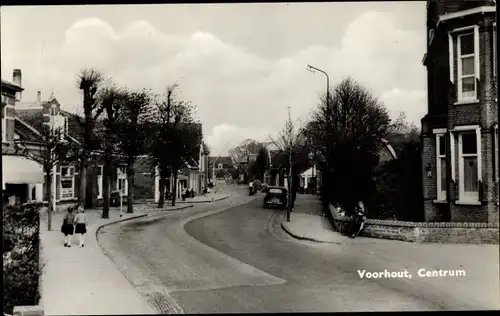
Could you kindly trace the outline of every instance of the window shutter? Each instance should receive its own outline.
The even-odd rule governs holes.
[[[78,198],[79,194],[80,177],[79,174],[75,174],[74,181],[75,181],[74,184],[74,194],[75,198]]]
[[[46,184],[48,180],[48,178],[46,174],[44,176],[44,182],[42,188],[43,186],[42,191],[43,202],[44,201],[48,201],[48,193],[46,188]]]
[[[474,29],[474,45],[475,63],[476,75],[476,79],[479,86],[480,76],[480,52],[479,39],[480,41],[479,34],[479,26],[475,26]],[[479,87],[477,87],[477,91],[479,92]],[[480,94],[477,92],[477,96]]]
[[[454,47],[452,34],[449,33],[448,35],[449,55],[449,77],[452,84],[454,83]]]
[[[61,187],[60,189],[61,181],[61,177],[58,173],[56,176],[56,201],[60,200],[61,196]]]
[[[487,189],[485,188],[486,184],[482,183],[484,182],[479,180],[478,183],[478,200],[482,202],[485,201],[487,201],[487,196],[485,196],[485,192],[487,192]]]

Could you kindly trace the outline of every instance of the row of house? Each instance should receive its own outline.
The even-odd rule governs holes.
[[[57,99],[52,94],[47,100],[43,100],[40,92],[37,93],[37,100],[25,102],[22,98],[22,74],[20,69],[14,69],[12,83],[2,79],[1,84],[2,106],[2,190],[4,199],[15,196],[19,202],[38,201],[46,201],[48,196],[44,185],[47,175],[43,173],[43,168],[38,163],[18,154],[15,149],[15,143],[20,142],[30,150],[36,150],[40,148],[41,129],[51,126],[58,128],[62,128],[65,140],[78,145],[82,143],[82,135],[78,120],[78,116],[63,110]],[[208,177],[208,150],[200,143],[199,157],[190,158],[178,172],[177,195],[185,188],[201,194],[206,186]],[[80,179],[78,164],[74,163],[55,166],[55,181],[53,181],[56,205],[74,203],[78,200]],[[134,186],[135,198],[158,200],[160,195],[158,169],[150,164],[148,157],[142,156],[137,159],[135,166]],[[92,153],[90,166],[87,172],[87,196],[91,196],[92,204],[98,206],[102,204],[103,196],[103,162],[102,155],[97,151]],[[125,162],[116,157],[118,162],[113,167],[110,183],[111,190],[119,190],[126,196],[128,189],[127,171]],[[173,177],[167,181],[166,188],[170,193],[173,189]]]

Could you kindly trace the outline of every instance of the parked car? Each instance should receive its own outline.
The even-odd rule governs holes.
[[[276,206],[284,209],[287,205],[287,189],[283,187],[268,187],[267,192],[264,199],[264,208],[273,207],[271,206]]]

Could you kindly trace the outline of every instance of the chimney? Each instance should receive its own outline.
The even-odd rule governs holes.
[[[37,91],[37,102],[40,103],[41,103],[42,99],[41,101],[41,91]]]
[[[22,73],[20,69],[14,69],[13,72],[13,83],[18,86],[21,87],[22,87]],[[19,100],[21,100],[22,96],[21,92],[17,92],[19,93],[16,93],[16,98]]]

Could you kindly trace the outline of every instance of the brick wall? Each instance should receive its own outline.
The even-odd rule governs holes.
[[[404,241],[408,242],[429,243],[454,243],[477,244],[499,244],[499,223],[473,223],[469,222],[465,223],[449,222],[408,222],[368,219],[364,230],[360,235],[366,237],[379,238]],[[347,217],[338,216],[331,205],[329,207],[333,220],[333,226],[335,230],[343,232],[351,220]]]

